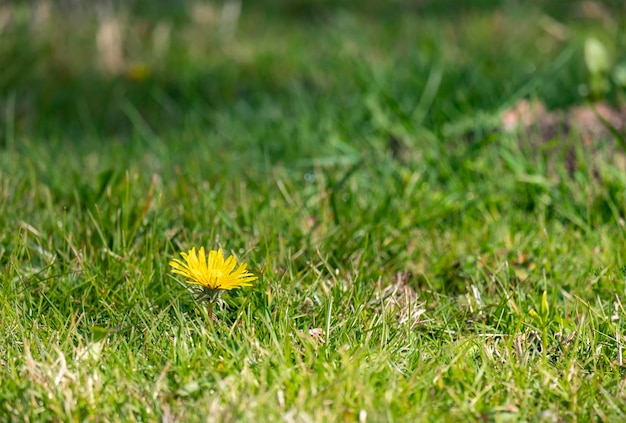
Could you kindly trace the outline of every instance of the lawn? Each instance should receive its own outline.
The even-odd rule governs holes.
[[[265,2],[135,1],[112,4],[10,1],[0,6],[0,406],[0,421],[326,422],[457,421],[622,421],[626,419],[626,368],[623,355],[626,314],[621,298],[626,289],[626,8],[622,1],[358,1],[269,0]],[[168,263],[184,252],[201,246],[233,255],[257,277],[252,286],[224,292],[208,318],[207,307]]]

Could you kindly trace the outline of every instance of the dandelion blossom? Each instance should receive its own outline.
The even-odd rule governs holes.
[[[188,278],[187,282],[194,285],[198,285],[202,287],[201,299],[205,299],[209,301],[209,315],[212,319],[212,309],[211,305],[219,296],[221,290],[230,290],[245,286],[252,286],[251,282],[258,278],[247,270],[247,264],[241,264],[235,269],[237,263],[234,256],[229,256],[225,261],[222,249],[208,251],[208,261],[203,246],[197,253],[194,247],[188,253],[182,252],[181,255],[184,260],[174,259],[168,264],[172,267],[172,273],[178,274]]]

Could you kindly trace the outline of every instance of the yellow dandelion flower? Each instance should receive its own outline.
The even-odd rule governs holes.
[[[237,263],[234,256],[229,256],[225,261],[222,249],[214,250],[209,251],[207,260],[204,247],[201,247],[198,253],[194,247],[188,253],[182,252],[181,255],[184,260],[176,259],[171,260],[169,264],[172,268],[172,273],[178,274],[187,278],[187,282],[194,285],[199,285],[202,289],[199,299],[203,299],[208,300],[208,312],[210,320],[213,320],[213,311],[212,304],[219,296],[221,290],[230,290],[245,286],[252,286],[251,282],[258,278],[247,270],[247,264],[241,264],[235,269]]]
[[[126,76],[133,81],[139,82],[143,82],[147,80],[150,76],[150,71],[149,67],[141,63],[137,63],[132,65],[127,69]]]
[[[258,278],[247,270],[247,264],[242,264],[235,270],[237,263],[234,256],[229,256],[225,261],[222,249],[208,251],[208,262],[206,257],[204,247],[201,247],[197,254],[195,248],[191,249],[188,253],[180,253],[184,260],[174,259],[169,263],[172,268],[172,272],[183,276],[188,279],[188,283],[202,286],[204,288],[212,290],[229,290],[245,286],[252,286],[250,282]]]

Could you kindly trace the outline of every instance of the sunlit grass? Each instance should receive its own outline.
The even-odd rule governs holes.
[[[528,6],[503,7],[446,15],[437,7],[424,16],[383,9],[399,19],[396,27],[354,9],[330,9],[305,26],[291,9],[265,15],[257,9],[243,9],[235,39],[224,39],[219,30],[190,46],[183,43],[201,33],[189,14],[171,15],[170,46],[159,58],[139,32],[138,44],[125,51],[129,66],[141,62],[149,72],[140,78],[88,61],[92,51],[72,38],[61,56],[48,49],[22,52],[40,65],[33,72],[2,79],[9,94],[1,100],[5,128],[0,149],[0,359],[0,420],[249,421],[487,421],[622,420],[626,411],[622,393],[626,217],[626,183],[623,156],[610,134],[587,146],[573,130],[543,144],[536,133],[504,133],[498,129],[499,112],[522,97],[540,97],[549,105],[585,101],[575,90],[584,82],[577,38],[558,39],[545,12]],[[230,291],[214,303],[215,321],[171,274],[168,262],[199,246],[236,256],[259,279],[244,289]],[[137,14],[124,17],[129,33],[143,21],[153,34],[163,17]],[[610,32],[605,22],[561,19],[572,35],[587,27]],[[0,45],[3,56],[27,36],[13,32]],[[84,20],[85,46],[94,42],[98,21]],[[66,87],[57,89],[60,62],[66,66]],[[52,20],[46,30],[57,35],[67,31]]]

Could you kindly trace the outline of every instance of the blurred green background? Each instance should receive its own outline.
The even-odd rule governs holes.
[[[4,1],[0,10],[0,123],[5,129],[0,136],[3,145],[19,134],[87,134],[94,138],[126,134],[141,127],[157,132],[193,122],[215,128],[220,117],[236,115],[252,124],[263,114],[288,119],[298,103],[319,107],[319,121],[310,124],[323,126],[326,117],[350,133],[371,129],[373,106],[360,107],[375,97],[401,121],[417,118],[419,125],[438,132],[443,125],[463,121],[470,115],[498,112],[521,97],[538,96],[551,108],[561,108],[593,98],[623,103],[626,65],[625,5],[624,1],[348,1],[271,0],[267,1],[107,1]],[[585,63],[584,45],[589,36],[601,41],[610,63],[596,88]],[[354,113],[355,106],[366,113]]]

